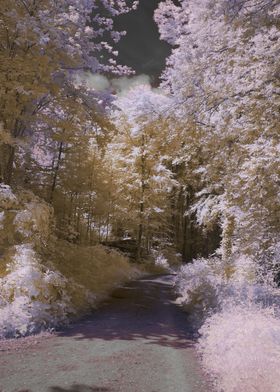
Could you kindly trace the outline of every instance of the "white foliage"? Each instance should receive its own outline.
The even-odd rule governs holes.
[[[224,224],[229,213],[235,224],[230,235],[232,244],[241,252],[252,255],[260,260],[265,249],[279,241],[279,209],[274,208],[279,204],[279,86],[278,64],[280,31],[278,22],[280,13],[279,2],[272,0],[261,1],[241,0],[180,0],[174,5],[172,1],[166,0],[160,4],[155,16],[162,38],[174,46],[163,75],[163,87],[173,98],[172,114],[183,127],[179,135],[185,144],[176,152],[175,162],[184,162],[192,180],[197,177],[199,184],[199,189],[208,190],[198,198],[190,212],[196,212],[198,225],[209,226],[215,221]]]
[[[126,119],[132,128],[132,136],[138,136],[139,133],[144,126],[157,120],[162,116],[164,117],[170,109],[171,102],[170,98],[161,91],[160,90],[152,89],[150,85],[146,84],[138,85],[137,84],[130,89],[126,91],[115,101],[115,105],[119,110],[114,113],[116,124],[121,120],[122,122],[122,116],[125,115]]]
[[[48,268],[30,243],[15,246],[11,251],[15,251],[7,268],[7,274],[0,279],[0,338],[23,336],[38,332],[42,330],[57,327],[68,322],[72,319],[95,307],[111,290],[122,282],[127,280],[139,274],[138,270],[131,268],[126,259],[118,253],[111,252],[101,247],[79,249],[72,244],[68,258],[62,260],[60,252],[65,252],[63,247],[56,254],[59,259],[57,266]],[[77,269],[77,257],[81,258],[81,270]],[[63,266],[61,273],[56,269]]]
[[[0,184],[0,208],[3,209],[11,209],[17,207],[18,203],[16,196],[15,196],[10,187],[10,186],[2,184]]]
[[[166,270],[170,269],[170,266],[167,259],[160,251],[156,251],[154,250],[153,252],[154,262],[156,266],[165,268]]]
[[[222,298],[225,285],[224,267],[222,262],[218,259],[214,259],[211,263],[205,259],[197,259],[192,263],[182,266],[179,271],[176,280],[176,286],[179,296],[176,302],[182,305],[186,311],[190,312],[194,323],[200,322],[208,312],[219,307]]]
[[[30,192],[24,191],[16,195],[7,187],[1,186],[2,198],[5,203],[5,209],[0,214],[0,224],[1,232],[7,235],[12,244],[18,244],[14,246],[10,246],[4,242],[4,262],[1,266],[0,285],[0,338],[23,336],[66,323],[74,316],[80,315],[97,304],[108,292],[120,282],[128,279],[136,273],[130,266],[127,260],[118,253],[109,252],[101,247],[89,248],[70,245],[66,241],[63,246],[53,238],[53,242],[48,241],[54,236],[52,224],[52,208]],[[49,260],[40,256],[40,252],[48,246],[50,247]],[[78,257],[82,267],[77,271],[76,266]],[[12,206],[17,206],[16,211],[9,211]],[[66,251],[68,256],[64,258],[63,256]]]
[[[208,318],[203,326],[200,330],[202,336],[199,343],[199,350],[202,356],[204,366],[208,372],[215,376],[216,380],[216,387],[218,391],[229,392],[261,392],[265,391],[270,392],[279,392],[279,387],[280,369],[279,365],[280,361],[280,321],[271,308],[264,309],[256,306],[230,306]]]
[[[35,236],[38,236],[41,241],[45,241],[48,237],[50,230],[50,226],[52,214],[52,210],[50,206],[45,203],[41,200],[37,200],[36,198],[32,198],[34,199],[28,203],[24,204],[24,209],[19,210],[16,215],[14,220],[14,224],[16,228],[16,231],[22,235],[24,239],[28,242],[35,239]]]
[[[3,223],[5,216],[5,212],[3,211],[1,212],[0,213],[0,230],[2,230],[4,226],[3,227]]]
[[[15,254],[11,262],[8,266],[9,273],[4,277],[0,279],[0,338],[12,336],[23,335],[35,332],[45,327],[58,324],[66,321],[68,313],[73,312],[70,299],[66,291],[67,280],[58,272],[45,269],[40,262],[38,256],[29,244],[15,246]]]
[[[198,225],[202,226],[206,226],[213,221],[215,222],[221,213],[223,204],[223,196],[203,195],[199,195],[200,197],[196,203],[192,206],[189,212],[191,213],[195,212]]]
[[[215,380],[216,390],[220,392],[243,392],[264,391],[275,392],[279,391],[280,332],[280,295],[278,290],[264,283],[258,283],[261,273],[266,274],[248,257],[241,256],[229,265],[216,258],[211,260],[203,259],[196,260],[191,264],[182,267],[177,278],[177,290],[180,295],[177,301],[183,305],[190,313],[190,320],[201,325],[198,349],[201,355],[204,368]]]

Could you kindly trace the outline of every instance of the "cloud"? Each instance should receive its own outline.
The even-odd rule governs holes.
[[[78,84],[82,84],[81,83],[85,84],[87,88],[92,89],[96,91],[102,91],[107,90],[111,87],[110,82],[106,76],[99,74],[93,74],[90,72],[80,72],[75,78]]]
[[[151,84],[151,80],[149,76],[144,74],[136,76],[130,77],[125,76],[125,77],[116,78],[111,80],[111,85],[114,90],[117,94],[121,94],[126,91],[138,85],[148,84],[149,85]]]
[[[151,80],[149,76],[144,74],[136,76],[130,76],[132,77],[125,76],[117,78],[110,79],[103,75],[99,74],[93,74],[89,72],[84,72],[77,75],[76,80],[78,84],[83,83],[90,89],[101,92],[101,91],[110,90],[114,92],[119,95],[133,87],[139,85],[146,84],[151,85]]]

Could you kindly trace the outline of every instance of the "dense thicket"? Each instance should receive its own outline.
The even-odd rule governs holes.
[[[244,253],[258,260],[271,259],[279,242],[280,215],[279,202],[279,91],[279,18],[280,6],[278,1],[263,0],[258,2],[242,0],[236,1],[218,0],[220,1],[181,1],[177,7],[170,1],[162,2],[156,13],[156,20],[159,26],[162,37],[175,46],[163,76],[163,86],[174,100],[171,137],[181,139],[181,146],[173,156],[184,168],[184,184],[192,187],[188,197],[195,196],[187,213],[196,213],[197,224],[205,226],[206,231],[216,223],[222,228],[222,255],[226,260],[234,253]]]
[[[112,209],[112,202],[110,194],[114,186],[108,183],[108,178],[113,177],[111,170],[103,161],[106,143],[110,140],[113,128],[106,112],[111,99],[110,92],[99,93],[89,89],[83,82],[83,72],[126,74],[132,72],[125,67],[117,65],[115,59],[117,52],[113,50],[114,42],[118,41],[124,33],[114,31],[112,18],[135,7],[137,2],[129,1],[83,1],[67,0],[58,2],[50,0],[40,1],[16,0],[14,1],[1,1],[0,26],[0,87],[1,100],[0,111],[0,181],[14,186],[30,189],[54,205],[59,229],[62,236],[72,241],[95,242],[104,235],[104,228],[108,226],[108,217]]]

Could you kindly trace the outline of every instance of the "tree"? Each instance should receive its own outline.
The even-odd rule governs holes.
[[[155,15],[162,38],[175,46],[163,76],[163,87],[174,97],[174,116],[181,125],[181,137],[184,141],[178,158],[185,163],[193,178],[200,177],[196,187],[196,199],[189,211],[196,211],[198,223],[209,225],[215,219],[222,227],[222,252],[225,259],[229,259],[233,252],[244,252],[255,256],[260,260],[265,249],[272,249],[279,240],[279,217],[274,208],[279,190],[279,170],[272,162],[278,160],[275,153],[279,145],[279,72],[276,60],[279,50],[279,2],[272,0],[266,0],[258,2],[244,0],[194,1],[181,0],[177,6],[168,1],[161,3]],[[190,162],[188,153],[192,154],[191,150],[198,151],[200,157]],[[263,169],[266,162],[267,170]],[[259,225],[265,229],[259,230]]]
[[[104,7],[109,15],[116,15],[120,13],[130,11],[124,0],[109,2],[105,0],[100,2],[83,0],[65,0],[58,2],[51,0],[17,0],[9,1],[3,0],[1,4],[0,23],[0,92],[1,96],[0,115],[1,132],[0,145],[1,150],[0,171],[0,178],[7,183],[11,182],[16,148],[22,139],[31,133],[32,126],[41,112],[59,93],[65,84],[70,83],[75,73],[79,70],[87,69],[93,72],[127,72],[127,68],[116,66],[114,58],[116,54],[113,50],[112,46],[102,40],[104,34],[116,41],[123,35],[112,30],[112,18],[100,15],[98,3]],[[100,59],[100,53],[105,50],[110,53],[107,64],[101,64]]]
[[[156,240],[163,240],[169,237],[167,223],[170,212],[169,195],[176,184],[171,171],[168,167],[167,144],[165,140],[165,112],[170,104],[169,98],[161,93],[153,90],[148,86],[144,85],[135,87],[117,99],[115,104],[119,110],[115,112],[115,119],[118,132],[110,147],[110,152],[112,160],[118,179],[117,185],[119,201],[118,207],[125,229],[137,238],[138,259],[142,258],[142,247],[148,254]]]

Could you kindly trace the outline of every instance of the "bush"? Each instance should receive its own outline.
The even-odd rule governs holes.
[[[11,337],[33,333],[50,326],[54,326],[66,321],[69,314],[74,311],[71,303],[71,299],[67,292],[67,281],[65,277],[56,271],[52,271],[45,268],[41,263],[31,245],[24,244],[15,246],[12,258],[7,266],[7,274],[0,281],[0,338],[7,337]]]
[[[75,282],[76,286],[69,283],[69,292],[71,292],[71,298],[75,308],[79,313],[84,311],[89,307],[95,306],[98,303],[111,292],[113,288],[118,286],[122,283],[136,276],[140,273],[138,269],[132,266],[129,262],[128,258],[124,256],[119,252],[105,247],[101,245],[91,246],[81,246],[73,244],[63,240],[58,240],[55,244],[53,254],[48,254],[47,258],[54,269],[58,271],[70,282]]]
[[[192,263],[182,267],[177,277],[176,288],[180,296],[177,301],[183,305],[190,315],[190,320],[196,328],[200,327],[199,332],[200,338],[197,347],[201,355],[203,365],[206,371],[215,378],[217,391],[226,392],[247,392],[264,391],[275,392],[279,391],[280,335],[280,294],[278,289],[266,283],[263,276],[268,275],[263,268],[259,268],[252,260],[245,257],[240,257],[235,261],[226,264],[217,258],[196,260]]]
[[[216,378],[216,384],[217,390],[227,392],[254,392],[258,391],[279,392],[280,366],[280,321],[271,308],[260,308],[256,306],[239,306],[235,305],[224,309],[208,318],[200,330],[201,337],[199,343],[199,352],[201,353],[203,364],[207,372]]]
[[[139,274],[139,270],[131,266],[127,258],[118,252],[99,245],[91,247],[75,245],[63,240],[57,240],[54,234],[55,228],[53,218],[53,210],[49,205],[28,191],[23,191],[19,194],[15,195],[9,186],[0,186],[0,205],[2,209],[0,217],[0,338],[24,335],[37,332],[44,329],[61,325],[93,308],[115,287],[125,281]]]

